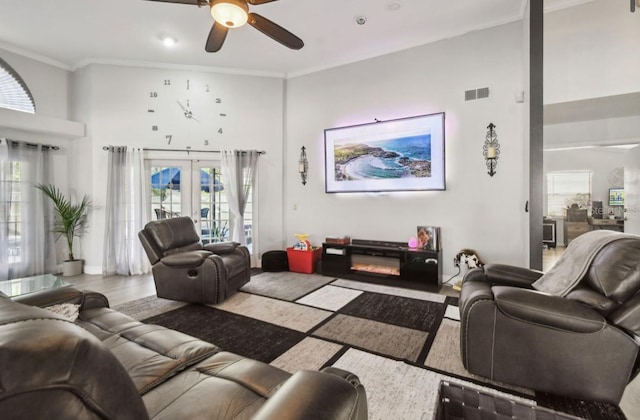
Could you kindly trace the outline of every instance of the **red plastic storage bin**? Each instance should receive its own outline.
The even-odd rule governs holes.
[[[322,248],[316,248],[310,251],[299,250],[289,247],[287,250],[287,254],[289,267],[289,271],[294,272],[310,274],[315,272],[315,268],[320,258],[322,252]]]

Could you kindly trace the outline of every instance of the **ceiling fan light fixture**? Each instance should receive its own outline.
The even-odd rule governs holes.
[[[231,0],[224,0],[222,1],[214,1],[211,5],[211,15],[216,22],[228,28],[234,28],[242,26],[248,21],[248,7],[245,1]]]

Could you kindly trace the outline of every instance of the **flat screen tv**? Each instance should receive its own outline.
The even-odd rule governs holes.
[[[624,205],[624,189],[622,188],[610,188],[609,191],[609,206],[620,206]]]
[[[432,114],[336,128],[326,129],[324,133],[325,141],[325,185],[327,193],[445,190],[444,113]]]

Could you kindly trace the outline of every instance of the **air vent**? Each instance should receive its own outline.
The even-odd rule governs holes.
[[[484,88],[480,88],[468,90],[465,91],[465,101],[467,101],[479,99],[485,99],[490,97],[490,91],[489,87],[482,87]]]
[[[475,100],[477,96],[475,88],[471,90],[469,90],[465,91],[465,101]]]
[[[489,88],[487,87],[483,87],[485,88],[481,88],[477,89],[477,98],[480,99],[488,98],[489,96]]]

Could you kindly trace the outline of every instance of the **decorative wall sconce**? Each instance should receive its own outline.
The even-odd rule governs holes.
[[[485,159],[488,170],[488,174],[491,176],[495,175],[496,171],[497,162],[500,152],[500,145],[498,141],[496,132],[494,130],[496,126],[491,122],[487,127],[488,131],[487,132],[485,141],[483,147],[483,155]]]
[[[298,170],[301,176],[302,184],[306,185],[307,176],[308,172],[308,161],[306,153],[306,149],[304,146],[301,148],[301,152],[300,154]]]

